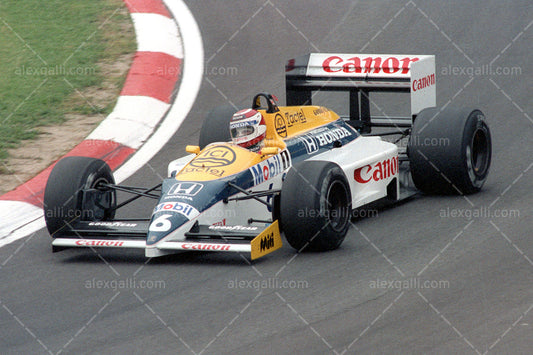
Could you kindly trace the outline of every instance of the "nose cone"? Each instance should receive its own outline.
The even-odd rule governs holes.
[[[147,245],[153,245],[162,239],[178,229],[187,222],[199,215],[199,211],[190,205],[182,202],[169,202],[165,203],[160,203],[155,207],[149,228],[147,239]]]
[[[245,170],[249,167],[261,162],[261,155],[255,153],[241,147],[225,143],[221,143],[207,147],[176,175],[176,179],[183,181],[194,181],[198,183],[202,183],[228,177]]]

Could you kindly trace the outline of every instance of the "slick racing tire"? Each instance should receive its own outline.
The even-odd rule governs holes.
[[[115,184],[111,170],[107,163],[99,159],[73,156],[61,159],[53,169],[46,184],[44,196],[44,216],[48,231],[53,238],[57,235],[66,227],[79,220],[94,220],[98,221],[112,219],[115,213],[116,199],[116,191],[99,187],[103,184]]]
[[[202,149],[209,144],[215,142],[227,142],[231,140],[229,125],[233,114],[239,110],[230,105],[225,105],[216,108],[209,113],[205,119],[201,128],[199,140],[199,147]]]
[[[420,112],[414,122],[408,145],[408,153],[412,178],[417,188],[425,193],[436,194],[470,194],[480,191],[487,178],[491,161],[492,148],[490,131],[482,112],[476,109],[448,108],[441,110],[434,108],[428,108]]]
[[[306,161],[290,169],[283,184],[280,200],[281,227],[289,244],[298,251],[326,251],[338,248],[344,240],[350,224],[351,208],[351,196],[349,184],[341,168],[334,163],[322,161]]]

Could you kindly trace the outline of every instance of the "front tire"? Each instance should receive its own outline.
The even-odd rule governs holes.
[[[442,110],[435,108],[428,108],[420,112],[414,122],[408,145],[408,153],[412,178],[417,188],[424,192],[432,194],[470,194],[480,191],[487,178],[491,161],[492,152],[490,131],[483,114],[480,110],[449,108]]]
[[[78,220],[94,220],[98,221],[112,219],[115,213],[116,199],[116,191],[111,189],[99,188],[103,184],[115,184],[111,170],[107,163],[99,159],[78,156],[63,158],[55,165],[46,184],[44,196],[44,217],[49,232],[52,237],[59,235],[62,230]]]
[[[306,161],[290,169],[283,184],[280,201],[281,225],[288,243],[298,251],[326,251],[338,248],[344,240],[350,224],[351,208],[351,196],[349,184],[341,168],[334,163],[321,161]]]

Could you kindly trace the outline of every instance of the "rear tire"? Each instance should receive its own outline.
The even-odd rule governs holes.
[[[233,114],[239,110],[230,105],[223,105],[212,110],[205,119],[201,128],[199,140],[199,145],[202,149],[209,144],[215,142],[227,142],[231,140],[229,125]]]
[[[288,243],[298,251],[326,251],[338,248],[344,240],[350,224],[351,208],[351,196],[349,184],[341,168],[334,163],[321,161],[306,161],[290,169],[283,184],[280,201],[281,225]]]
[[[94,220],[98,221],[112,219],[115,213],[116,199],[116,191],[111,189],[94,189],[101,184],[115,184],[111,170],[106,162],[99,159],[84,157],[67,157],[60,160],[53,169],[46,184],[44,199],[44,217],[49,232],[53,238],[69,225],[78,220]],[[90,195],[81,191],[91,189]]]
[[[414,122],[408,145],[408,153],[412,178],[417,188],[426,193],[449,194],[470,194],[480,191],[488,176],[492,152],[490,131],[483,114],[480,110],[449,108],[442,110],[435,108],[428,108],[420,112]]]

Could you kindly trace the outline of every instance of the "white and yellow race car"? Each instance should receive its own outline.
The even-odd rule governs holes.
[[[178,251],[209,251],[246,253],[254,260],[282,247],[281,233],[295,250],[333,250],[341,245],[351,224],[352,211],[378,203],[399,201],[418,192],[467,194],[479,191],[486,180],[491,160],[491,143],[490,132],[482,112],[476,109],[436,108],[435,89],[436,84],[434,57],[425,55],[381,55],[316,53],[289,60],[286,69],[286,106],[278,106],[275,97],[265,92],[253,97],[252,108],[262,113],[267,127],[265,145],[261,151],[256,153],[229,142],[229,124],[234,108],[216,108],[206,119],[201,130],[199,146],[187,146],[189,155],[169,163],[168,178],[150,189],[116,185],[109,167],[101,160],[82,157],[68,157],[58,162],[51,174],[46,187],[44,200],[46,221],[54,251],[72,247],[143,248],[147,257],[155,257]],[[409,93],[412,113],[407,117],[375,117],[370,115],[370,94],[376,92]],[[159,200],[150,217],[140,220],[115,219],[115,210],[140,197]],[[328,91],[345,93],[349,102],[349,116],[342,117],[326,107],[311,104],[316,93]],[[117,190],[135,195],[124,202],[117,202]],[[396,142],[408,142],[404,145],[386,141],[385,137],[394,137]]]

